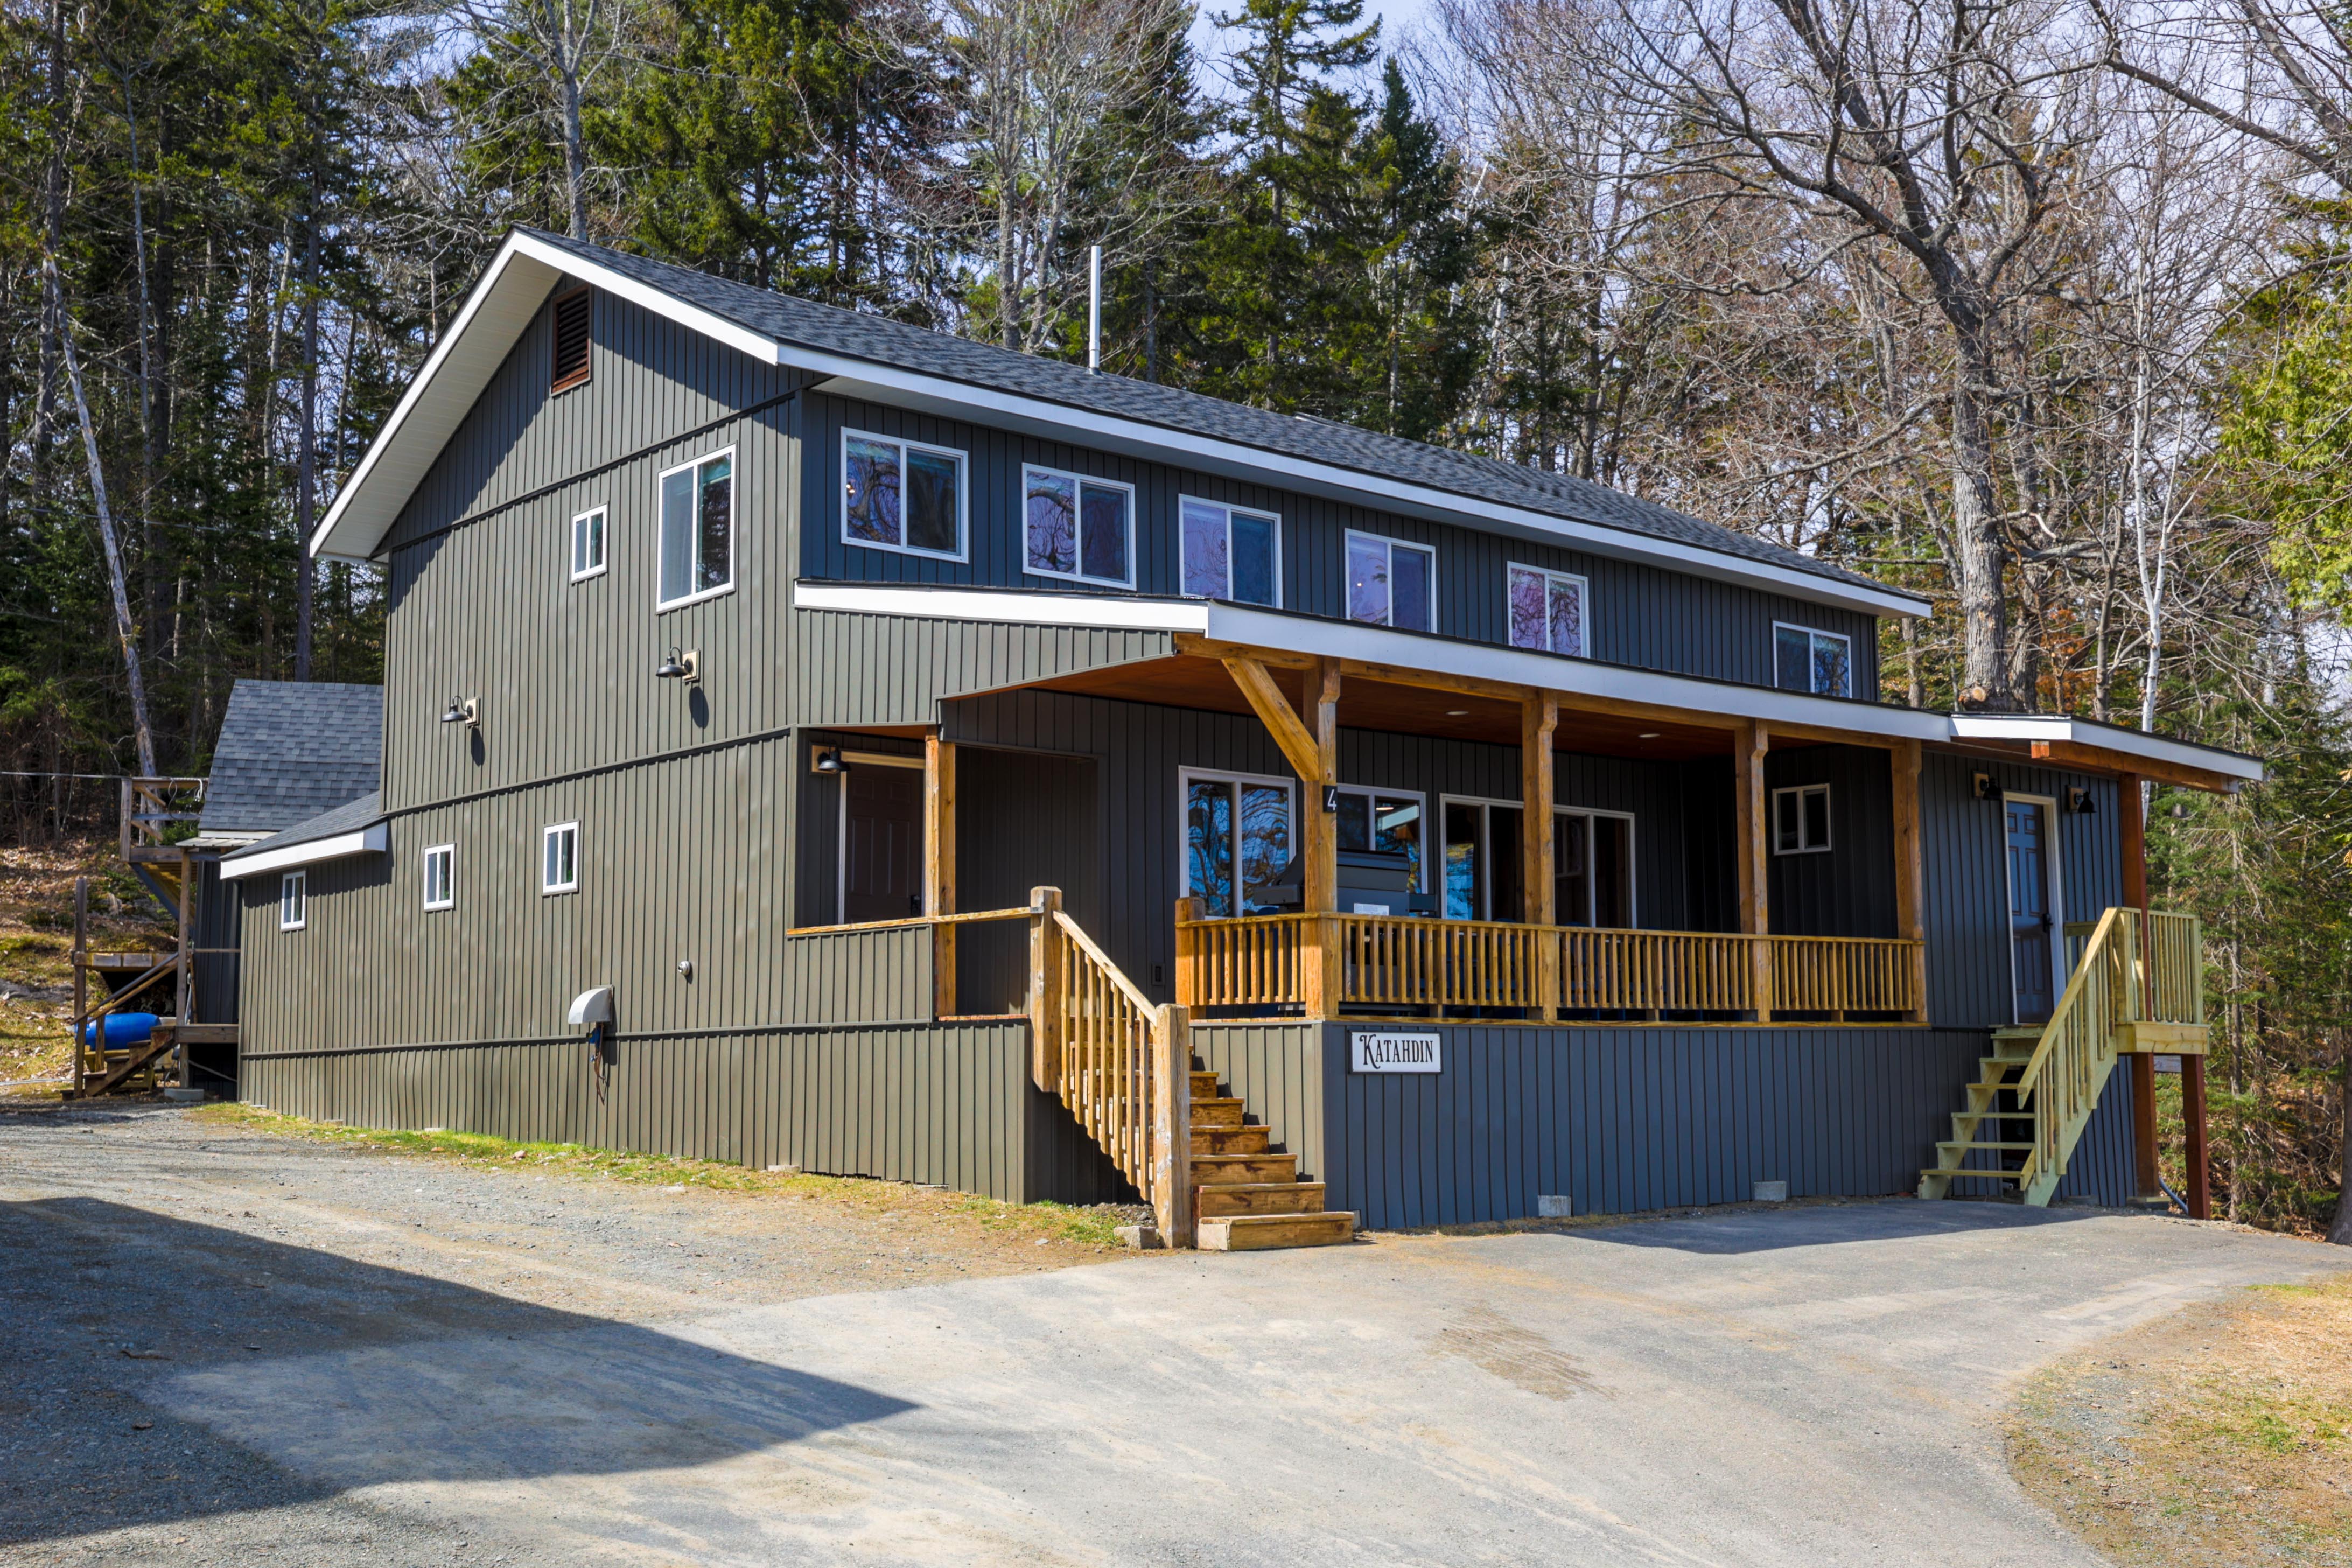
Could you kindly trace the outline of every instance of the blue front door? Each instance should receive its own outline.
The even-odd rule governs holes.
[[[2011,931],[2017,1021],[2022,1024],[2046,1023],[2053,1011],[2054,922],[2050,894],[2048,817],[2043,804],[2011,798],[2005,805]]]

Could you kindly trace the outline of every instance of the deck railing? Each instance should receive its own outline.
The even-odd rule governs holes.
[[[1310,1016],[1328,1016],[1337,1008],[1484,1008],[1641,1016],[1748,1014],[1766,1020],[1776,1015],[1913,1016],[1921,1009],[1916,942],[1895,939],[1830,938],[1599,929],[1349,914],[1294,914],[1206,920],[1188,902],[1178,907],[1176,982],[1180,1003],[1191,1008],[1250,1009],[1297,1005]]]

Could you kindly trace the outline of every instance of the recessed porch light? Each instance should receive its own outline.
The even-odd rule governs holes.
[[[1637,739],[1649,740],[1660,738],[1661,732],[1654,731],[1637,733]]]
[[[1445,716],[1452,717],[1462,717],[1468,716],[1470,710],[1449,710],[1445,711]]]

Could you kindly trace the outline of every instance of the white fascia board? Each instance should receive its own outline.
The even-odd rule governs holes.
[[[896,587],[885,585],[815,584],[802,583],[793,586],[794,605],[801,609],[988,622],[1203,633],[1209,628],[1212,605],[1206,601],[1172,602],[1162,600],[1004,591]]]
[[[1950,719],[1957,739],[2028,743],[2072,743],[2188,768],[2197,769],[2247,782],[2260,782],[2266,774],[2262,762],[2228,751],[2148,733],[2084,723],[2065,716],[1957,714]]]
[[[220,863],[220,879],[228,880],[364,854],[385,852],[388,847],[388,824],[378,823],[362,829],[253,854],[232,856]]]
[[[1953,738],[1948,716],[1606,665],[1530,651],[1404,633],[1380,626],[1267,612],[1215,601],[1175,601],[999,591],[801,584],[795,587],[795,605],[805,609],[989,622],[1139,628],[1199,633],[1214,641],[1661,706],[1687,711],[1942,742]]]
[[[336,497],[310,542],[313,557],[363,562],[371,557],[445,446],[519,340],[560,278],[575,278],[748,354],[764,363],[780,363],[775,342],[596,263],[583,260],[519,231],[509,235]]]
[[[1920,617],[1930,612],[1928,602],[1894,590],[1838,582],[1801,571],[1599,524],[1570,520],[1133,420],[792,345],[781,346],[779,361],[830,379],[827,389],[847,397],[884,402],[946,417],[982,420],[1034,436],[1066,441],[1076,433],[1089,446],[1264,485],[1268,483],[1341,500],[1688,573],[1742,583],[1800,599],[1874,616]]]

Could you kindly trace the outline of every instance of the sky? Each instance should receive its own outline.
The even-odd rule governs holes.
[[[1392,48],[1407,30],[1419,26],[1429,13],[1428,0],[1366,0],[1365,16],[1381,20],[1381,44],[1384,53]],[[1221,62],[1226,51],[1219,40],[1219,31],[1209,19],[1211,14],[1239,8],[1234,0],[1201,0],[1200,11],[1190,36],[1196,53],[1206,66]],[[1222,84],[1203,83],[1213,88]]]

